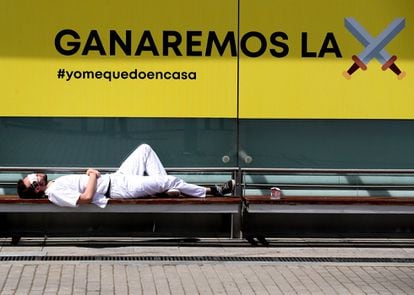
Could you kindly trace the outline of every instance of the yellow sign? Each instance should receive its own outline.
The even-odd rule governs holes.
[[[57,2],[52,0],[33,1],[29,0],[13,1],[0,1],[0,35],[2,42],[0,49],[0,72],[2,105],[0,109],[0,116],[92,116],[115,117],[236,117],[237,58],[231,57],[232,51],[220,52],[221,40],[227,36],[227,32],[237,32],[237,1],[206,1],[202,2],[189,0],[169,1],[142,1],[130,0],[102,2],[98,0]]]
[[[256,58],[241,56],[240,63],[240,118],[333,118],[342,119],[365,118],[377,118],[410,119],[414,118],[414,37],[414,4],[412,0],[386,1],[371,0],[367,1],[352,0],[348,1],[274,1],[270,0],[254,1],[241,1],[241,33],[256,31],[268,36],[275,32],[285,32],[286,38],[275,39],[289,48],[274,45],[268,38],[266,53]],[[364,51],[365,46],[353,36],[345,26],[345,18],[353,17],[375,40],[395,18],[405,18],[405,27],[383,48],[392,56],[397,55],[395,63],[408,75],[400,81],[390,69],[383,71],[377,57],[367,63],[367,70],[358,69],[348,81],[342,74],[349,69],[354,62],[352,55],[357,56]],[[257,38],[249,44],[251,51],[258,51],[264,43]],[[280,58],[272,56],[269,48],[277,49],[279,54],[287,54]]]
[[[17,116],[146,117],[268,118],[414,119],[414,59],[414,28],[411,23],[414,18],[413,0],[352,0],[278,1],[272,0],[194,1],[188,0],[166,1],[144,1],[130,0],[101,2],[97,0],[56,2],[51,0],[32,1],[28,0],[12,1],[0,1],[0,70],[2,106],[0,116]]]

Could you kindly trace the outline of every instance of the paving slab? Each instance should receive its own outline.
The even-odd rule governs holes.
[[[198,246],[191,245],[154,243],[148,244],[130,239],[125,241],[126,246],[118,239],[97,242],[92,240],[82,241],[74,241],[62,239],[44,241],[32,239],[13,247],[6,239],[0,241],[0,259],[11,258],[0,263],[0,294],[169,294],[414,294],[414,250],[409,241],[401,241],[400,245],[408,245],[404,247],[393,247],[396,241],[378,243],[383,247],[373,247],[369,240],[366,247],[359,247],[361,240],[353,246],[347,241],[343,241],[346,246],[341,248],[335,240],[335,246],[325,241],[325,246],[313,247],[305,239],[301,247],[295,240],[295,246],[287,247],[270,240],[270,246],[254,246],[244,243],[220,240],[200,242]],[[105,257],[123,258],[128,257],[192,257],[193,259],[182,261],[178,259],[169,261],[157,260],[104,260]],[[247,261],[240,259],[247,257],[290,257],[294,260],[276,262],[255,260]],[[363,258],[358,262],[345,263],[338,260],[304,261],[299,258]],[[386,258],[407,259],[413,262],[374,262],[365,258]],[[196,260],[201,257],[234,257],[229,261],[219,261],[212,259]],[[63,260],[29,260],[34,257],[56,257],[63,257]],[[81,259],[90,256],[100,258],[96,260]],[[73,260],[66,257],[77,258]]]

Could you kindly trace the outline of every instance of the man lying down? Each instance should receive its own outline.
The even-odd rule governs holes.
[[[235,180],[230,180],[222,185],[216,185],[209,187],[204,187],[193,184],[187,183],[181,179],[167,174],[165,169],[154,150],[148,144],[141,144],[126,159],[115,173],[101,175],[99,171],[95,169],[88,169],[85,174],[73,174],[60,177],[53,181],[47,181],[47,174],[39,173],[33,173],[18,181],[17,186],[18,195],[22,198],[41,198],[46,196],[51,202],[59,206],[70,207],[75,207],[81,204],[92,203],[102,208],[106,207],[109,198],[117,199],[122,198],[137,198],[164,193],[171,197],[177,197],[182,194],[187,196],[204,198],[207,195],[218,196],[222,196],[233,193],[235,185]]]

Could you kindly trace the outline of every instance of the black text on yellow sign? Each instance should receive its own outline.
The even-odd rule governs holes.
[[[229,31],[221,38],[216,31],[187,31],[183,33],[172,30],[166,30],[155,34],[148,30],[138,33],[131,30],[120,31],[112,30],[101,32],[97,30],[90,30],[87,35],[83,36],[73,29],[63,29],[56,34],[55,41],[55,48],[62,55],[68,56],[77,55],[87,56],[94,54],[102,56],[115,56],[119,55],[128,56],[140,56],[147,54],[154,56],[184,56],[191,57],[210,56],[214,53],[235,57],[238,53],[237,46],[238,40],[235,32]],[[242,35],[240,39],[240,52],[246,56],[254,58],[269,54],[274,57],[279,58],[287,57],[290,51],[288,34],[286,32],[278,31],[272,33],[268,36],[258,31],[251,31]],[[318,50],[308,48],[309,32],[301,32],[301,57],[324,57],[329,54],[341,59],[342,54],[338,43],[333,32],[327,32]],[[161,35],[161,41],[157,42],[155,36]],[[251,49],[250,43],[258,45]],[[202,41],[206,35],[206,42]]]

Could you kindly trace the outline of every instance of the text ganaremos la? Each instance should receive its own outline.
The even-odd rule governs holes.
[[[138,34],[130,30],[126,30],[121,33],[115,30],[110,30],[103,33],[91,29],[87,35],[83,36],[73,29],[63,29],[56,34],[55,41],[55,48],[61,54],[66,56],[79,55],[88,56],[88,55],[113,56],[123,55],[128,56],[139,56],[143,55],[162,56],[209,56],[213,54],[237,56],[238,52],[237,45],[238,41],[237,34],[230,30],[223,36],[219,37],[215,31],[187,31],[183,33],[171,30],[161,31],[161,40],[156,41],[151,30],[145,30]],[[286,57],[289,53],[288,34],[281,31],[273,32],[269,36],[257,31],[250,31],[240,36],[239,47],[240,53],[253,58],[267,54],[279,58]],[[319,48],[308,49],[308,32],[301,32],[301,57],[323,57],[327,54],[337,57],[343,57],[333,32],[327,32]]]

